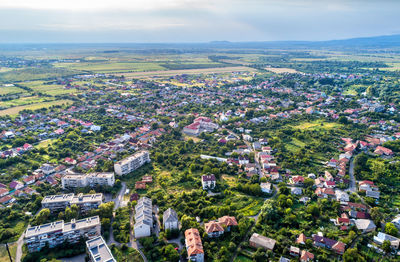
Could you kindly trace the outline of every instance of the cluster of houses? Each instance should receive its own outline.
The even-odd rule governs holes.
[[[212,132],[217,129],[219,128],[219,124],[213,123],[211,119],[206,117],[197,117],[193,122],[193,123],[183,128],[183,132],[188,135],[195,136],[196,136],[203,132]]]

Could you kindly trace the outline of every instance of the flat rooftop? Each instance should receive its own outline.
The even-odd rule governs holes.
[[[71,205],[75,204],[86,203],[94,202],[98,202],[102,201],[103,197],[103,194],[101,193],[97,193],[95,194],[86,194],[88,195],[79,194],[75,196],[71,199]]]
[[[57,221],[50,223],[37,226],[28,227],[25,233],[25,238],[28,238],[47,233],[59,231],[62,232],[63,230],[64,225],[64,221],[60,220],[62,221]]]
[[[74,195],[73,193],[69,193],[71,194],[54,195],[45,196],[42,201],[41,203],[43,204],[46,203],[50,203],[65,202],[69,202],[73,199]]]
[[[101,236],[99,236],[87,241],[86,240],[86,245],[92,259],[97,262],[117,262],[114,258],[110,250]]]
[[[25,238],[28,238],[36,236],[43,234],[59,231],[60,232],[67,232],[73,230],[77,230],[97,225],[100,225],[100,220],[99,216],[95,216],[93,217],[87,218],[75,221],[74,219],[70,222],[66,223],[62,220],[50,223],[37,226],[34,226],[28,227],[25,233]]]
[[[74,219],[69,222],[64,224],[64,230],[62,231],[67,232],[73,230],[77,230],[94,226],[99,225],[100,225],[100,220],[99,216],[95,216],[93,217],[86,218],[79,220],[74,220]]]
[[[140,151],[136,152],[132,155],[117,162],[116,163],[116,164],[121,165],[122,165],[126,164],[139,157],[141,157],[146,154],[148,154],[148,151]]]

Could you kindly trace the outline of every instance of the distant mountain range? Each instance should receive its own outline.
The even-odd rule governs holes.
[[[273,41],[243,42],[215,41],[205,43],[81,43],[83,44],[75,43],[71,44],[67,43],[52,44],[48,43],[38,44],[0,44],[0,50],[21,50],[34,49],[34,50],[46,48],[51,49],[89,48],[108,49],[116,49],[120,48],[128,50],[133,49],[189,49],[193,50],[212,49],[287,49],[313,49],[346,50],[388,50],[400,51],[400,35],[388,35],[382,36],[355,38],[339,40],[321,41]]]

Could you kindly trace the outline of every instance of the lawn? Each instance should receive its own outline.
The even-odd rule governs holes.
[[[234,262],[252,262],[253,260],[245,256],[240,254],[241,255],[239,255],[235,258]]]
[[[298,125],[294,126],[291,126],[294,128],[304,130],[328,130],[342,127],[342,125],[338,123],[334,122],[328,122],[317,120],[318,121],[308,122],[304,122]]]
[[[44,140],[38,143],[38,144],[34,147],[38,149],[42,148],[46,148],[56,141],[58,139],[48,139]]]
[[[16,115],[21,111],[26,109],[30,110],[34,110],[43,108],[47,108],[56,105],[69,104],[73,102],[70,100],[54,100],[56,101],[42,102],[36,103],[27,105],[17,106],[2,110],[0,110],[0,116],[12,115]]]

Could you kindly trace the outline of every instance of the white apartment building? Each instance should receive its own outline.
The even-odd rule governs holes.
[[[48,244],[50,248],[56,247],[66,241],[70,243],[78,243],[81,237],[89,238],[90,239],[97,236],[100,236],[101,232],[101,225],[99,216],[95,216],[79,220],[72,219],[70,222],[66,223],[63,220],[41,225],[37,226],[28,226],[27,230],[25,231],[24,240],[29,252],[35,252],[39,251]]]
[[[105,173],[100,173],[78,174],[70,174],[63,176],[61,180],[63,189],[70,188],[84,187],[89,186],[89,187],[102,186],[113,186],[115,182],[115,176],[113,172],[109,172]]]
[[[147,151],[139,151],[134,154],[124,159],[119,161],[114,164],[114,170],[117,175],[124,175],[134,171],[135,170],[147,163],[150,163],[151,159],[150,161],[149,152]]]
[[[135,238],[147,237],[151,235],[151,231],[153,226],[152,207],[152,200],[146,197],[143,197],[138,200],[136,207],[135,205],[135,222],[134,226]]]

